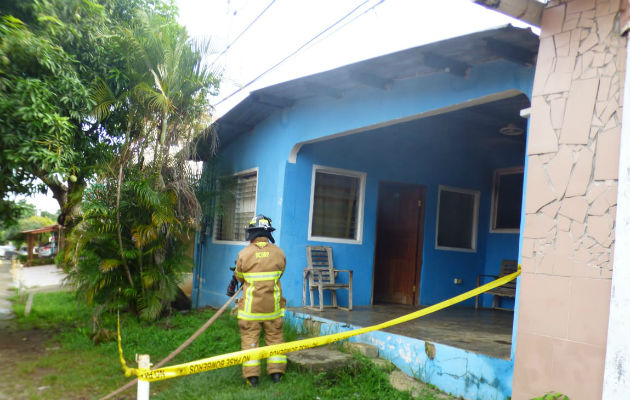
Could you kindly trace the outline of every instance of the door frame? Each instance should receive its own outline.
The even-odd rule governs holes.
[[[423,256],[423,252],[418,249],[423,249],[424,239],[424,227],[426,207],[427,185],[423,184],[390,181],[386,180],[379,180],[378,185],[375,221],[375,239],[373,252],[372,283],[372,289],[370,303],[372,306],[374,303],[375,281],[376,271],[376,254],[378,243],[378,225],[379,201],[381,189],[383,185],[398,186],[417,186],[420,190],[420,201],[423,201],[418,215],[417,228],[417,234],[418,240],[416,244],[416,257],[415,274],[414,283],[417,289],[413,297],[413,301],[412,305],[416,306],[420,304],[420,281],[422,269]]]

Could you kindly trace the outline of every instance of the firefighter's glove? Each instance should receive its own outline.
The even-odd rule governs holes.
[[[228,286],[227,291],[227,296],[230,297],[234,296],[238,287],[238,283],[239,283],[235,276],[233,276]]]

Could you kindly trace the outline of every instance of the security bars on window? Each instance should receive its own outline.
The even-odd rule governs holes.
[[[255,215],[257,179],[257,172],[245,174],[236,176],[236,181],[234,186],[225,197],[223,201],[223,210],[222,215],[219,215],[216,220],[215,239],[226,241],[245,241],[245,235],[244,230],[248,223]]]

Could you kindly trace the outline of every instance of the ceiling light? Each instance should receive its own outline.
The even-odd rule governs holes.
[[[499,132],[504,135],[509,136],[517,136],[522,134],[523,133],[523,129],[519,127],[512,123],[509,123],[509,124],[499,129]]]

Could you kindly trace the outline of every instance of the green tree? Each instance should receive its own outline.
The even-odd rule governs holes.
[[[209,95],[214,94],[218,85],[218,78],[203,66],[202,60],[208,49],[208,44],[191,41],[186,32],[173,18],[173,14],[138,12],[135,22],[119,32],[115,43],[120,53],[128,54],[126,67],[121,74],[127,78],[123,85],[117,74],[116,79],[98,79],[95,92],[97,104],[93,114],[103,126],[121,126],[126,128],[124,144],[111,170],[117,173],[116,200],[116,215],[119,250],[123,269],[129,270],[124,251],[119,207],[121,186],[128,166],[138,164],[135,173],[144,176],[152,176],[153,189],[168,190],[175,188],[178,215],[198,222],[201,212],[190,183],[190,177],[186,164],[190,158],[190,144],[195,137],[206,130],[210,121]],[[130,273],[127,280],[132,283]],[[175,155],[172,149],[178,149]]]
[[[203,60],[209,46],[190,39],[185,29],[176,22],[177,10],[172,1],[152,0],[28,0],[0,9],[0,81],[0,163],[12,179],[0,181],[0,198],[6,198],[8,193],[39,191],[38,179],[51,190],[61,207],[59,220],[67,229],[67,249],[59,257],[81,295],[102,307],[125,304],[148,320],[157,317],[173,298],[182,262],[182,243],[190,239],[201,216],[201,209],[194,192],[194,177],[188,164],[196,137],[207,133],[210,120],[210,96],[217,91],[218,77],[204,67]]]
[[[35,215],[30,215],[22,218],[15,224],[5,229],[0,229],[0,243],[7,241],[13,241],[14,243],[19,245],[20,243],[25,241],[25,235],[20,233],[24,231],[37,229],[55,224],[55,221],[47,217]]]
[[[111,158],[114,137],[90,121],[90,111],[94,104],[89,88],[90,83],[102,72],[107,48],[104,44],[107,18],[103,6],[86,0],[20,1],[10,9],[0,9],[0,73],[0,163],[4,177],[0,184],[0,197],[5,200],[3,210],[5,215],[10,213],[6,199],[9,193],[32,193],[48,187],[61,207],[61,224],[72,226],[78,219],[81,197],[87,181],[103,162]],[[22,20],[8,13],[15,12]]]
[[[126,124],[125,105],[108,122],[106,126],[94,118],[94,108],[97,103],[99,81],[105,80],[114,91],[123,92],[136,84],[136,75],[151,77],[147,64],[142,63],[143,71],[138,70],[138,53],[124,32],[145,25],[146,14],[141,10],[151,10],[151,15],[184,32],[183,28],[175,23],[177,9],[171,0],[26,0],[0,3],[0,220],[15,218],[16,212],[8,198],[10,194],[30,194],[50,190],[60,206],[60,223],[70,228],[79,221],[82,194],[89,182],[102,173],[113,159],[121,154],[121,147],[130,132]]]
[[[5,218],[4,221],[0,220],[0,243],[3,243],[11,239],[22,230],[21,224],[22,220],[36,215],[36,207],[22,199],[18,201],[7,200],[8,207],[11,209],[14,216],[13,218]]]
[[[43,210],[45,211],[41,211],[40,214],[43,217],[45,217],[50,219],[56,222],[59,215],[58,211],[57,213],[51,213],[47,211]]]
[[[208,44],[193,42],[166,7],[160,12],[137,12],[131,24],[120,27],[111,43],[117,54],[125,54],[125,62],[117,66],[116,73],[99,77],[94,85],[93,119],[108,132],[118,131],[121,139],[117,154],[107,165],[106,171],[98,176],[96,185],[87,192],[83,219],[68,236],[68,249],[75,249],[65,254],[64,263],[72,267],[70,277],[88,301],[104,306],[126,304],[143,318],[154,319],[168,308],[176,293],[181,268],[190,270],[191,260],[186,260],[184,247],[194,236],[194,230],[201,217],[201,208],[194,192],[195,179],[188,166],[194,139],[208,130],[211,109],[209,96],[216,92],[219,79],[202,65]]]
[[[176,193],[172,190],[160,191],[153,189],[151,180],[129,173],[130,177],[123,182],[120,208],[124,254],[130,273],[129,277],[123,267],[123,259],[119,255],[119,248],[115,207],[116,197],[111,195],[118,183],[113,179],[87,189],[83,220],[68,237],[67,243],[66,261],[74,266],[69,271],[69,279],[77,285],[78,292],[89,304],[97,304],[99,312],[105,307],[120,307],[130,309],[145,319],[156,319],[175,297],[181,273],[191,268],[191,261],[185,254],[184,244],[194,233],[189,226],[178,219],[175,211]]]
[[[47,217],[34,215],[24,218],[19,221],[18,226],[20,231],[32,230],[52,225],[56,224],[53,220]]]
[[[20,216],[21,219],[36,215],[37,211],[35,205],[32,204],[23,199],[21,199],[16,202],[15,201],[12,207],[13,207],[19,210]]]

